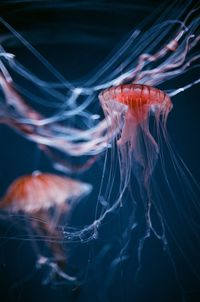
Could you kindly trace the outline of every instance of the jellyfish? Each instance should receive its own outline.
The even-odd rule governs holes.
[[[142,166],[146,174],[145,178],[148,178],[152,171],[158,150],[158,145],[151,134],[149,128],[149,120],[152,113],[155,117],[156,123],[158,126],[161,115],[162,117],[163,130],[165,129],[168,115],[173,105],[168,95],[159,89],[147,85],[137,84],[130,84],[128,85],[122,85],[110,88],[102,92],[99,97],[103,109],[106,116],[112,116],[112,110],[115,105],[114,102],[118,102],[126,106],[127,108],[124,119],[124,125],[121,133],[120,138],[117,142],[120,151],[123,153],[125,150],[124,146],[127,144],[129,149],[127,152],[132,154],[136,162]],[[125,154],[120,154],[125,162],[126,155]],[[129,169],[128,163],[125,168],[121,167],[123,169]],[[131,154],[126,157],[130,158]]]
[[[121,111],[121,118],[123,121],[123,126],[121,132],[118,136],[117,141],[117,147],[119,154],[120,180],[120,197],[117,202],[118,203],[123,199],[123,195],[128,186],[131,181],[131,174],[133,173],[139,187],[139,197],[144,203],[147,227],[147,234],[151,229],[159,237],[154,228],[151,221],[151,207],[155,206],[152,205],[151,178],[159,156],[160,148],[160,142],[162,135],[168,144],[168,139],[166,125],[168,116],[173,106],[170,97],[164,92],[157,88],[142,84],[126,84],[106,89],[100,93],[99,98],[102,107],[106,116],[112,117],[113,109]],[[113,127],[118,127],[119,120],[113,119]],[[153,126],[151,123],[151,118],[154,117]],[[154,136],[157,136],[158,142],[156,140]],[[133,195],[135,194],[133,190]]]
[[[90,193],[92,185],[71,179],[71,178],[49,173],[42,173],[38,171],[35,171],[31,174],[19,177],[11,184],[2,198],[0,204],[0,208],[11,214],[18,214],[23,213],[29,220],[32,227],[36,232],[38,236],[44,240],[52,255],[51,259],[49,259],[39,251],[39,248],[36,243],[38,241],[33,237],[33,245],[37,253],[37,266],[48,265],[52,270],[51,275],[47,277],[46,282],[56,274],[69,281],[76,281],[75,277],[70,276],[64,272],[67,260],[66,253],[62,246],[62,233],[58,226],[61,218],[65,213],[65,217],[69,216],[72,209],[80,198],[82,198]]]

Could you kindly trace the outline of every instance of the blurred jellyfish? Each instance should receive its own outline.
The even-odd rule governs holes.
[[[37,266],[48,265],[52,269],[51,274],[58,274],[61,277],[69,281],[74,281],[77,279],[68,275],[63,271],[66,265],[67,259],[66,251],[63,248],[62,243],[63,239],[61,230],[59,230],[60,219],[64,214],[66,219],[78,200],[91,192],[91,185],[62,176],[36,171],[29,175],[27,175],[17,178],[9,187],[3,198],[1,199],[0,208],[11,214],[18,214],[22,213],[29,219],[33,229],[39,237],[43,239],[53,255],[50,259],[41,254],[37,245],[37,240],[33,238],[34,244],[37,254]],[[53,277],[50,275],[46,281],[47,282],[50,277]]]

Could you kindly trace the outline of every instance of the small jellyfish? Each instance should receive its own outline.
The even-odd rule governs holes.
[[[33,242],[35,249],[37,246],[38,259],[37,266],[45,265],[49,265],[53,272],[67,280],[72,281],[76,279],[64,273],[64,268],[66,264],[66,254],[62,246],[62,235],[58,228],[58,224],[62,215],[66,214],[68,217],[77,200],[90,193],[91,189],[91,185],[78,181],[73,180],[70,178],[48,173],[43,173],[36,171],[31,174],[23,176],[16,179],[9,187],[2,199],[0,204],[0,208],[5,210],[10,213],[22,213],[26,215],[26,217],[30,217],[31,225],[38,235],[45,239],[47,245],[53,256],[53,261],[51,261],[46,257],[42,256],[35,241]]]

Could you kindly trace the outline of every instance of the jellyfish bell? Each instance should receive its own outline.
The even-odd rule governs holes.
[[[135,84],[131,84],[127,85],[121,85],[116,87],[112,87],[100,93],[99,98],[102,106],[104,110],[105,114],[112,111],[107,109],[113,105],[113,101],[118,102],[127,106],[128,108],[126,115],[126,124],[124,128],[123,134],[121,136],[121,143],[126,142],[130,140],[135,128],[138,126],[142,126],[143,124],[148,122],[149,113],[153,112],[157,120],[158,120],[162,114],[166,119],[169,113],[172,108],[172,103],[168,95],[162,91],[156,88],[147,85]],[[131,133],[129,133],[130,123],[132,123],[131,128]]]
[[[68,201],[77,199],[90,193],[91,189],[91,185],[78,181],[73,180],[67,177],[57,175],[48,173],[42,173],[36,170],[33,174],[20,177],[11,184],[1,202],[0,207],[16,213],[22,211],[22,212],[31,214],[36,213],[42,210],[47,210],[50,208],[59,206],[63,205]]]

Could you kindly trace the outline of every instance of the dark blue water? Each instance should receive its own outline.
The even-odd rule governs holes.
[[[53,284],[43,285],[42,281],[48,273],[48,269],[37,270],[35,266],[36,256],[31,240],[26,241],[12,238],[26,233],[25,221],[16,218],[0,221],[0,230],[2,239],[0,239],[0,301],[62,301],[110,301],[137,302],[156,301],[161,302],[200,301],[199,281],[200,271],[199,243],[193,236],[193,232],[185,228],[184,221],[178,216],[173,207],[165,205],[170,228],[167,232],[169,236],[170,254],[164,251],[163,243],[153,235],[146,240],[142,255],[142,264],[139,274],[135,275],[138,268],[137,253],[141,232],[139,228],[130,234],[130,240],[128,250],[128,257],[117,266],[110,266],[113,260],[123,247],[123,239],[120,232],[126,225],[129,213],[128,206],[123,212],[117,211],[113,220],[106,222],[99,234],[99,240],[83,244],[66,244],[66,248],[73,251],[69,268],[74,273],[82,277],[77,285],[67,284],[57,286]],[[70,81],[84,81],[85,75],[91,72],[91,77],[108,55],[113,54],[119,43],[123,43],[133,28],[142,22],[154,12],[160,1],[122,1],[1,1],[0,6],[0,15],[29,41]],[[199,135],[200,131],[199,118],[199,86],[197,85],[173,98],[174,107],[169,117],[168,124],[168,130],[177,151],[184,160],[197,181],[200,181],[199,155],[200,151]],[[54,172],[49,160],[40,153],[34,143],[27,140],[5,126],[1,125],[0,130],[1,143],[0,150],[0,190],[1,196],[15,178],[39,168],[42,171]],[[75,176],[94,185],[94,189],[91,195],[78,206],[78,212],[73,212],[73,222],[81,225],[81,219],[91,221],[91,214],[94,210],[94,205],[102,173],[104,154],[97,163],[84,174]],[[6,29],[1,25],[0,30],[6,50],[16,54],[17,58],[32,71],[50,80],[39,63],[35,64],[30,60],[29,52],[16,41],[11,35],[5,39]],[[177,87],[189,83],[198,77],[199,70],[195,69],[188,74],[163,85],[163,89],[169,89],[172,84]],[[161,178],[157,185],[166,196],[165,202],[168,202],[167,190]],[[182,201],[179,197],[176,180],[174,180],[174,191],[177,199],[175,203],[181,207]],[[195,207],[191,203],[191,212],[197,222]],[[173,182],[174,172],[169,168],[169,177]],[[150,26],[153,20],[144,23],[144,28]],[[173,234],[179,238],[180,246],[173,238]],[[44,251],[43,243],[38,243]],[[162,168],[158,165],[157,170]]]

